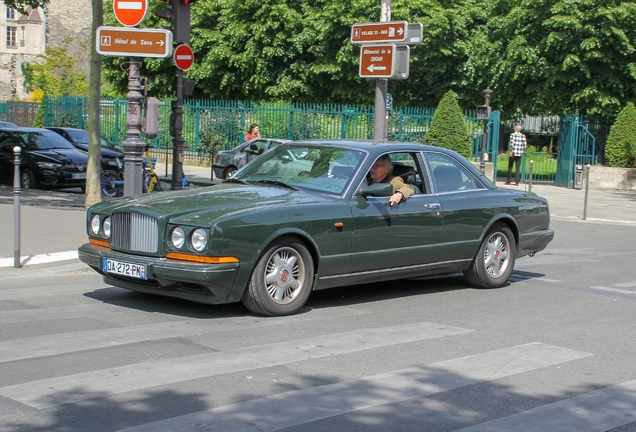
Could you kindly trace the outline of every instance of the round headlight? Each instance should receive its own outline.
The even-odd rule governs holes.
[[[91,231],[94,235],[98,235],[100,231],[100,216],[98,215],[94,215],[91,219],[90,223],[90,227]]]
[[[184,230],[180,227],[177,227],[172,230],[171,237],[171,242],[173,247],[177,249],[179,249],[184,245],[185,241],[185,234]]]
[[[199,252],[203,251],[207,244],[207,240],[208,236],[206,231],[200,228],[197,228],[192,232],[191,237],[191,244],[194,249]]]
[[[103,233],[107,238],[110,238],[111,232],[111,222],[110,217],[106,217],[103,221],[102,225]]]

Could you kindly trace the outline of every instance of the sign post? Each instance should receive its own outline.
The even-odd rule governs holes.
[[[175,49],[173,56],[173,60],[178,69],[177,90],[177,98],[173,106],[174,127],[173,128],[173,154],[172,177],[171,190],[178,190],[183,189],[183,151],[185,141],[182,134],[183,126],[184,75],[183,71],[188,69],[193,65],[194,59],[194,54],[192,50],[188,45],[182,44]]]

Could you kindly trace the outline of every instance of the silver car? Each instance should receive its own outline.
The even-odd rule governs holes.
[[[216,156],[213,165],[214,177],[225,180],[252,160],[271,149],[272,149],[283,143],[287,142],[290,140],[276,139],[265,139],[259,138],[245,142],[231,150],[227,150],[219,151]]]

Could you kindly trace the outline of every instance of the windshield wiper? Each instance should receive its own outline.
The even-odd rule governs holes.
[[[249,183],[243,180],[232,178],[227,178],[229,179],[225,179],[222,183],[237,183],[245,185],[248,185]]]
[[[274,180],[267,179],[263,180],[259,180],[255,183],[262,183],[275,185],[280,186],[297,191],[300,191],[301,189],[297,187],[278,180]]]

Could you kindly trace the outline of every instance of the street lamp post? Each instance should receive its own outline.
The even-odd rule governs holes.
[[[487,149],[487,145],[488,123],[491,113],[491,107],[489,106],[489,102],[492,92],[489,86],[484,90],[485,98],[485,105],[476,107],[477,118],[483,119],[484,123],[484,130],[482,136],[482,142],[480,158],[480,170],[483,176],[485,173],[485,157]]]

